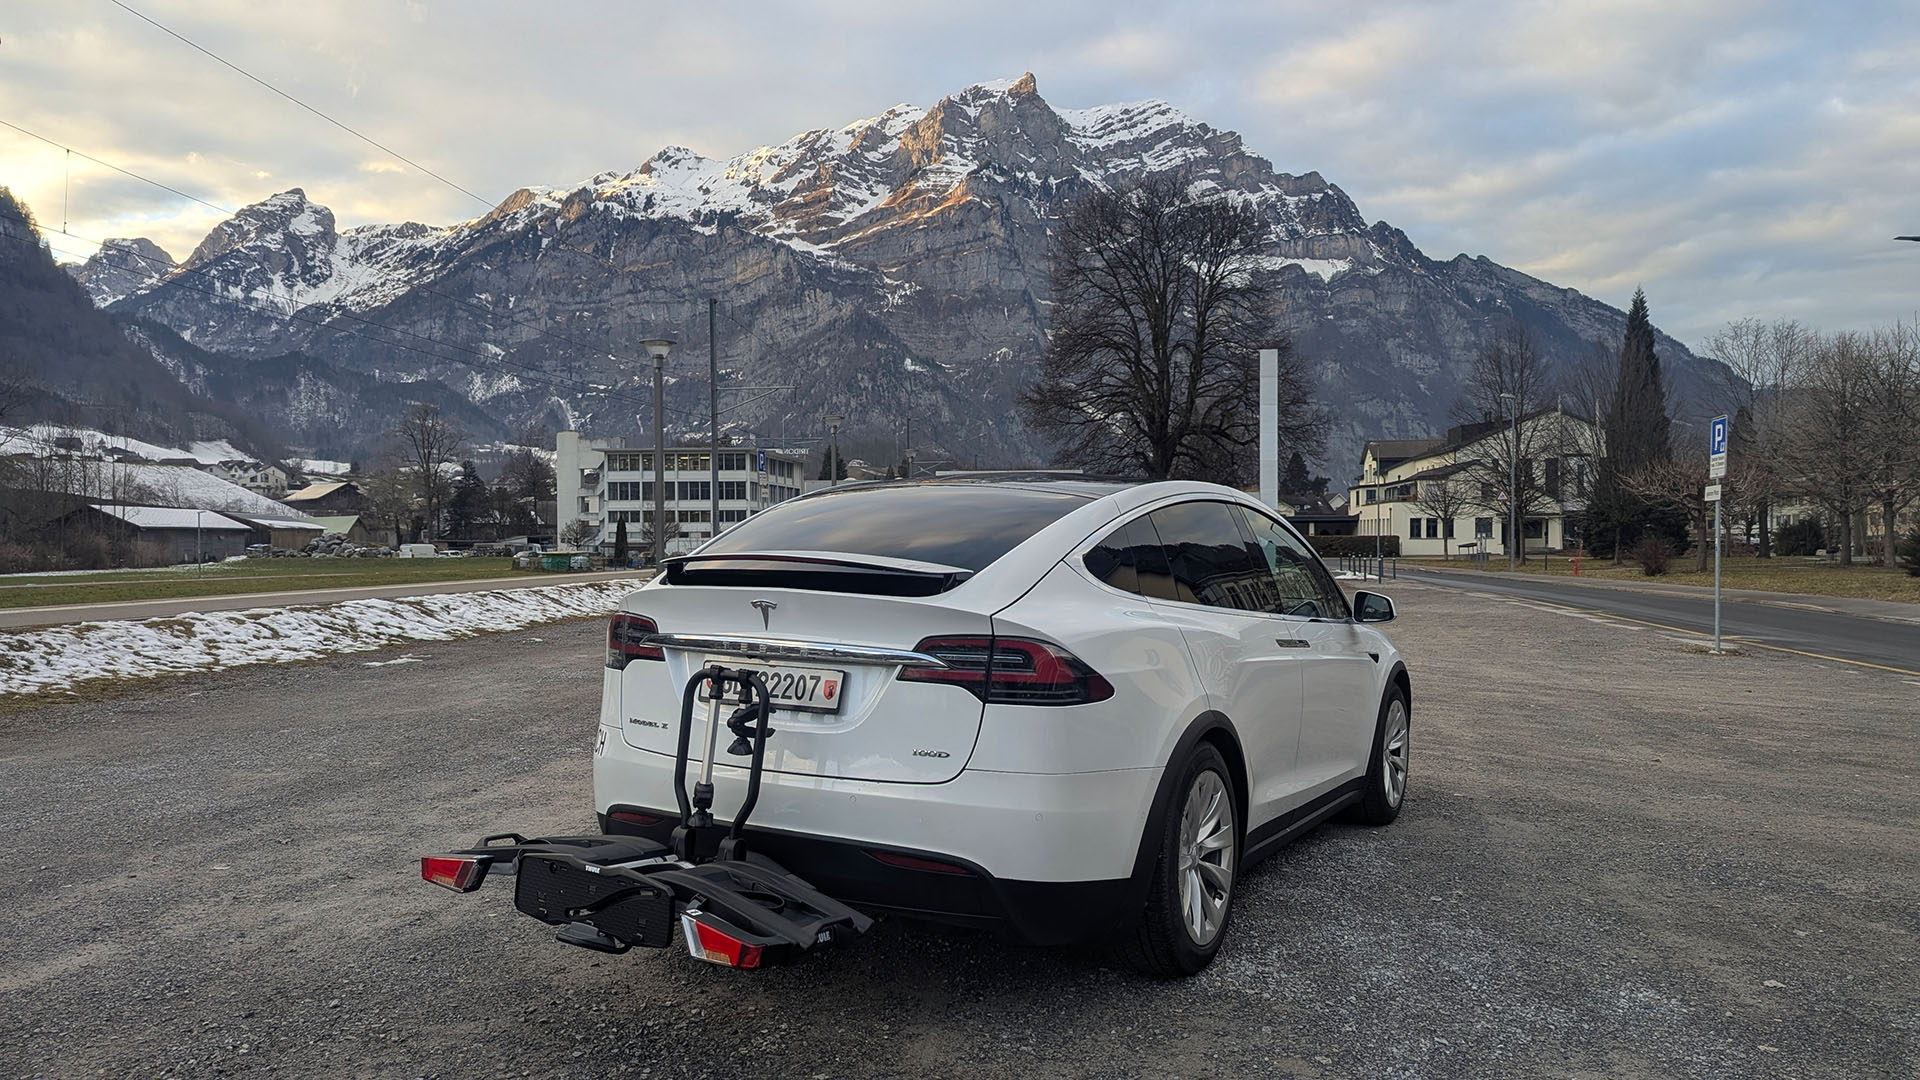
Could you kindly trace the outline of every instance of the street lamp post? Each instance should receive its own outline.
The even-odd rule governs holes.
[[[654,416],[655,438],[654,469],[654,517],[652,543],[652,564],[657,575],[665,552],[665,499],[664,378],[664,363],[675,343],[672,338],[647,339],[642,342],[654,364]]]
[[[830,430],[830,438],[828,468],[830,483],[830,487],[837,487],[838,475],[840,470],[837,446],[837,430],[846,417],[839,415],[826,415],[825,420]]]
[[[1515,549],[1521,542],[1518,515],[1518,474],[1520,454],[1518,438],[1519,426],[1519,401],[1516,394],[1510,393],[1500,393],[1500,398],[1512,402],[1512,431],[1510,451],[1510,482],[1508,498],[1509,504],[1508,522],[1509,526],[1508,548],[1510,573],[1516,570]]]
[[[719,455],[717,345],[716,318],[717,300],[709,299],[710,428],[710,519],[708,533],[709,537],[718,535],[719,513]]]

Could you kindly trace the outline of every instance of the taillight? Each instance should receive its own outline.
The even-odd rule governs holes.
[[[961,686],[989,704],[1074,705],[1103,701],[1113,696],[1113,688],[1107,680],[1062,647],[1037,639],[997,637],[939,637],[922,640],[915,649],[948,663],[947,668],[903,667],[899,680],[945,683]]]
[[[606,667],[617,670],[624,669],[632,659],[664,661],[664,650],[652,642],[652,636],[658,632],[657,623],[645,616],[620,612],[613,615],[609,624]]]
[[[478,888],[484,879],[487,860],[475,857],[445,856],[429,856],[421,858],[421,876],[423,880],[460,892],[470,892]]]
[[[690,955],[696,959],[737,968],[750,969],[759,967],[762,959],[762,945],[746,943],[707,921],[698,909],[689,908],[681,914],[682,930]]]

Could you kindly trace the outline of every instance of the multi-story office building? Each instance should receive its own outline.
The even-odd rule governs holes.
[[[665,506],[671,527],[668,550],[684,551],[762,509],[802,494],[805,453],[746,446],[668,448],[664,462]],[[588,439],[574,430],[558,434],[555,463],[558,532],[564,536],[575,521],[586,520],[598,530],[582,546],[603,547],[613,544],[616,522],[627,521],[629,539],[637,551],[650,531],[656,473],[651,449],[628,448],[623,437]],[[711,465],[718,454],[719,521],[713,521]]]

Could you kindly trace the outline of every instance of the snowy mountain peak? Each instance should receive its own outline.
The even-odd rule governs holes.
[[[70,264],[65,267],[85,289],[95,304],[101,307],[153,285],[175,268],[175,260],[154,242],[145,238],[109,238],[103,242],[98,250],[82,264]]]

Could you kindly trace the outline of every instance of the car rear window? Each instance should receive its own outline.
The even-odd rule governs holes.
[[[930,484],[848,488],[781,504],[753,516],[701,548],[701,554],[801,551],[833,552],[914,560],[979,572],[1050,523],[1090,501],[1083,495],[990,484]]]

